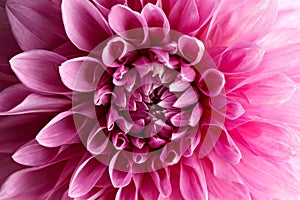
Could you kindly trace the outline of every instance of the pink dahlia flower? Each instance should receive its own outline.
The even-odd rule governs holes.
[[[0,7],[0,150],[0,199],[54,199],[137,199],[238,200],[251,199],[255,200],[296,199],[300,196],[300,125],[300,115],[298,109],[300,105],[300,22],[300,2],[295,0],[127,0],[0,0]]]

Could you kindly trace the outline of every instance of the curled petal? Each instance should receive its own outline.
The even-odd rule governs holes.
[[[220,94],[225,84],[225,79],[224,75],[220,72],[214,69],[208,69],[203,73],[201,78],[199,82],[200,86],[199,87],[202,92],[206,95],[209,96],[214,97]]]
[[[100,78],[104,71],[98,60],[95,59],[90,57],[81,57],[79,58],[75,58],[67,61],[63,63],[59,69],[59,72],[62,80],[65,85],[72,90],[82,92],[94,91],[96,88]]]
[[[108,42],[105,47],[104,47],[102,56],[103,62],[106,66],[113,67],[118,67],[124,63],[126,62],[126,56],[128,56],[128,53],[132,52],[134,49],[134,47],[133,47],[123,39],[119,37],[115,37]]]
[[[173,105],[174,107],[178,108],[182,108],[187,107],[196,103],[196,101],[197,103],[199,98],[197,94],[197,92],[193,89],[195,88],[191,87],[189,88],[177,99]]]
[[[147,38],[148,34],[147,23],[145,19],[138,13],[129,9],[128,7],[121,5],[117,5],[113,7],[112,7],[111,11],[108,17],[109,24],[110,26],[113,30],[115,32],[125,39],[133,42],[137,44],[141,44]]]
[[[164,12],[158,7],[152,4],[147,4],[143,9],[141,13],[147,22],[149,29],[149,36],[151,41],[150,42],[151,44],[160,42],[165,38],[167,37],[170,29],[170,25],[168,20]]]
[[[203,55],[204,51],[204,46],[202,42],[196,38],[184,35],[178,39],[178,49],[182,56],[192,65],[199,63]]]

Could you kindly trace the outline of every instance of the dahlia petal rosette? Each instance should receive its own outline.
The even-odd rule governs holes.
[[[51,0],[30,0],[22,2],[15,0],[1,0],[0,5],[0,53],[0,162],[1,166],[0,185],[0,199],[150,199],[226,200],[241,199],[297,199],[300,195],[299,151],[300,147],[300,116],[298,110],[300,99],[299,91],[300,43],[299,24],[296,19],[299,14],[300,4],[294,0],[283,1],[279,0],[201,0],[174,1],[166,0]]]

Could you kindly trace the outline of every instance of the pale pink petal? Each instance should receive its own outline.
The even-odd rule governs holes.
[[[241,150],[243,157],[241,161],[238,165],[234,165],[234,167],[241,177],[245,182],[245,184],[249,189],[251,193],[254,198],[266,198],[281,199],[287,196],[298,195],[300,191],[300,184],[293,175],[290,171],[288,167],[283,164],[276,164],[269,162],[258,156],[254,155],[245,148],[240,145],[239,148]],[[261,184],[256,184],[259,182]]]
[[[93,4],[87,0],[63,0],[62,5],[62,13],[64,25],[68,36],[73,43],[81,50],[90,51],[106,39],[107,39],[113,34],[108,26],[108,25],[106,20]]]
[[[268,74],[262,74],[255,77],[251,77],[247,79],[241,83],[235,88],[237,88],[236,93],[242,92],[246,97],[250,104],[256,105],[265,104],[282,104],[289,100],[295,93],[296,89],[296,85],[294,81],[293,81],[287,76],[283,74],[275,74],[270,73]]]
[[[295,28],[296,29],[291,28],[287,29],[288,28],[285,28],[281,29],[272,31],[264,36],[264,37],[258,40],[257,43],[259,45],[265,50],[268,52],[268,51],[273,50],[277,48],[281,48],[285,46],[287,46],[298,43],[300,42],[300,30]]]
[[[9,20],[15,37],[22,50],[41,49],[45,49],[50,50],[55,48],[63,43],[67,39],[66,35],[64,31],[63,24],[61,18],[60,6],[50,1],[45,2],[40,0],[32,1],[33,2],[23,1],[21,2],[17,0],[8,0],[6,5],[6,9]]]
[[[193,87],[189,87],[174,103],[173,106],[178,108],[182,108],[187,107],[196,103],[196,101],[197,103],[199,98],[194,88]]]
[[[253,41],[267,33],[269,31],[277,12],[276,1],[272,0],[247,0],[243,1],[233,0],[223,0],[220,4],[210,23],[207,40],[214,46],[226,46],[237,42],[244,41]]]
[[[41,50],[33,50],[31,51],[25,52],[15,56],[10,61],[13,70],[24,85],[31,89],[36,90],[42,93],[65,93],[69,91],[63,84],[60,79],[58,72],[59,65],[67,59],[55,53],[49,51]]]

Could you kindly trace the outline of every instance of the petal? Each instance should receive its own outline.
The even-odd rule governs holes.
[[[264,54],[264,50],[260,47],[252,43],[238,43],[226,49],[222,54],[220,60],[219,70],[225,73],[240,73],[252,71],[254,69],[259,65],[263,58]]]
[[[63,24],[61,18],[60,6],[50,1],[45,2],[41,0],[37,0],[32,2],[21,2],[17,0],[8,0],[6,4],[6,9],[9,20],[15,37],[22,50],[43,49],[51,50],[57,47],[63,43],[67,38],[65,34]]]
[[[59,149],[55,148],[46,148],[37,143],[35,140],[33,140],[23,146],[14,153],[12,157],[16,162],[23,165],[32,166],[38,166],[50,163],[55,158],[57,154]]]
[[[104,71],[104,70],[98,60],[95,59],[90,57],[82,57],[78,58],[75,58],[71,60],[69,60],[63,63],[59,69],[59,72],[62,80],[65,85],[72,90],[81,92],[85,92],[94,91],[96,88],[100,78]]]
[[[204,45],[201,41],[196,38],[184,35],[178,39],[178,49],[181,55],[192,65],[199,63],[203,55],[205,48],[204,50]]]
[[[239,164],[233,166],[240,175],[251,192],[252,196],[253,194],[255,198],[261,198],[265,199],[267,198],[280,199],[284,199],[289,196],[295,196],[299,194],[300,190],[300,184],[296,177],[291,172],[288,167],[284,165],[279,163],[275,164],[273,162],[269,162],[265,160],[261,157],[255,155],[244,147],[240,145],[239,147],[241,150],[243,158]]]
[[[166,197],[170,196],[170,195],[172,192],[172,188],[170,180],[170,170],[167,166],[167,168],[163,168],[155,171],[150,172],[150,174],[157,188],[160,193],[161,196]]]
[[[296,88],[296,84],[287,76],[283,74],[272,74],[262,74],[256,77],[251,77],[247,79],[241,83],[235,88],[239,88],[234,92],[238,93],[241,92],[245,95],[250,104],[255,105],[269,104],[271,105],[282,104],[289,100],[295,94]]]
[[[184,159],[186,160],[181,162],[180,173],[180,189],[182,196],[186,199],[194,200],[203,199],[208,199],[208,196],[206,183],[205,176],[201,163],[199,161],[198,163],[196,159],[190,159],[187,161],[188,159]],[[182,164],[186,162],[189,162],[186,164]]]
[[[168,20],[165,14],[161,8],[152,4],[148,3],[143,9],[141,13],[147,22],[149,29],[149,35],[151,42],[150,41],[151,46],[155,44],[160,42],[167,37],[170,30],[170,25]]]
[[[71,179],[68,193],[71,198],[73,198],[80,197],[87,193],[92,189],[108,167],[104,165],[99,161],[92,157],[83,162],[76,170]]]
[[[54,112],[59,111],[66,108],[70,106],[70,100],[68,99],[55,97],[51,97],[40,95],[35,93],[31,93],[27,88],[20,84],[16,84],[7,88],[0,93],[0,115],[10,115],[30,113],[43,112]]]
[[[112,7],[111,11],[108,17],[109,24],[113,31],[125,39],[128,40],[137,44],[141,44],[146,39],[148,35],[147,24],[146,20],[142,17],[140,13],[131,10],[127,7],[122,5],[115,5],[117,6]]]
[[[184,108],[194,104],[197,102],[198,102],[199,98],[197,93],[194,89],[193,87],[189,87],[176,101],[173,105],[174,107],[179,108]]]
[[[240,151],[236,145],[234,141],[228,133],[222,132],[217,142],[214,147],[215,150],[218,155],[225,161],[231,164],[235,164],[239,163],[242,156]]]
[[[119,189],[116,195],[116,200],[125,200],[129,199],[134,200],[138,200],[137,192],[135,192],[136,190],[136,188],[132,181],[128,186],[124,187]]]
[[[62,168],[62,164],[56,164],[58,165],[53,165],[49,167],[43,168],[35,168],[37,167],[23,169],[16,172],[9,176],[3,184],[1,188],[0,193],[1,198],[6,199],[38,199],[44,199],[47,192],[53,188],[61,172]]]
[[[228,46],[237,42],[242,41],[254,41],[258,38],[264,35],[270,28],[276,16],[277,8],[276,1],[272,0],[247,0],[243,1],[233,0],[224,0],[219,6],[211,21],[208,36],[206,40],[211,42],[212,46]],[[219,32],[215,30],[220,28],[220,36],[214,35],[214,34]]]
[[[81,126],[81,122],[77,119],[75,122],[71,111],[67,111],[59,114],[52,119],[41,131],[37,134],[36,139],[38,143],[46,147],[56,147],[60,146],[64,144],[68,144],[68,142],[72,141],[73,138],[77,136],[77,128]]]
[[[24,85],[31,89],[36,90],[42,93],[65,93],[69,91],[62,83],[58,73],[58,68],[61,63],[67,59],[55,53],[43,50],[33,50],[31,51],[25,52],[15,56],[10,60],[11,66],[13,70]]]
[[[62,13],[64,25],[68,36],[75,46],[82,50],[86,51],[90,51],[106,39],[107,39],[113,34],[108,26],[108,25],[106,20],[93,4],[87,0],[62,0]]]
[[[300,31],[299,29],[295,29],[289,28],[291,29],[283,28],[285,29],[274,30],[267,34],[256,43],[262,47],[262,48],[268,52],[269,51],[278,48],[291,45],[293,44],[300,43]]]
[[[132,46],[123,39],[119,37],[115,37],[109,41],[106,45],[103,50],[102,58],[103,62],[106,66],[113,67],[118,67],[127,61],[126,55],[127,57],[128,55],[128,53],[132,52],[134,49],[134,47]]]
[[[277,162],[281,160],[287,161],[293,157],[296,149],[298,145],[295,133],[288,129],[289,128],[282,127],[278,125],[266,123],[256,122],[249,122],[237,128],[238,133],[244,140],[248,147],[258,155],[267,159],[273,160]]]
[[[159,192],[156,188],[155,186],[154,188],[155,182],[154,184],[153,180],[149,174],[144,174],[143,178],[143,182],[147,182],[147,184],[141,184],[140,189],[140,191],[139,191],[141,195],[144,199],[158,199]]]
[[[130,161],[126,158],[124,156],[122,153],[116,153],[112,159],[111,160],[109,168],[109,173],[112,183],[114,187],[123,187],[127,186],[130,182],[132,178],[131,165]],[[119,170],[122,169],[122,171]]]
[[[199,81],[199,87],[202,92],[206,95],[212,97],[214,97],[220,94],[224,88],[223,88],[225,84],[225,78],[223,74],[215,69],[208,69],[203,73],[201,78]]]

